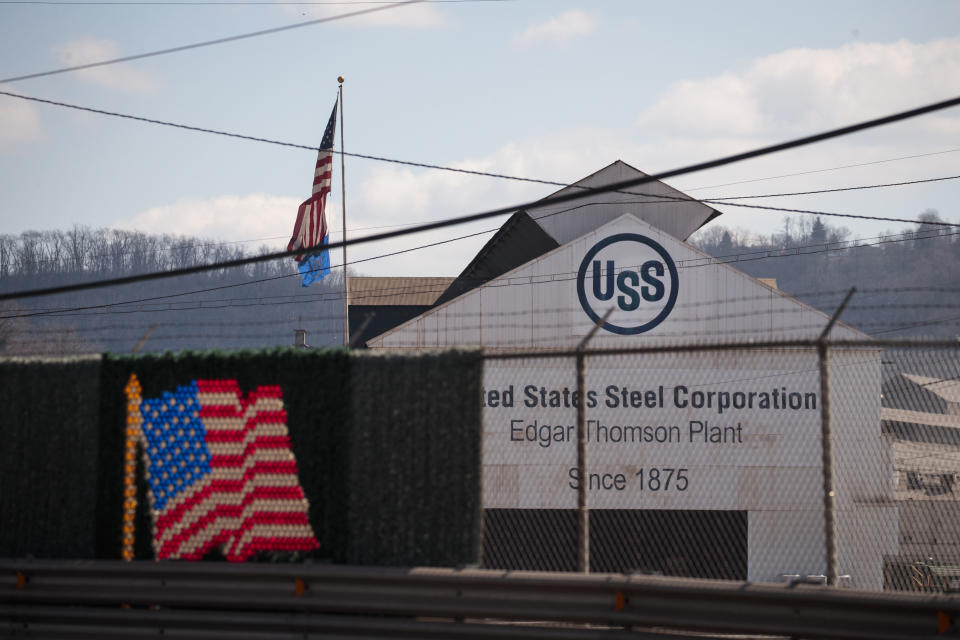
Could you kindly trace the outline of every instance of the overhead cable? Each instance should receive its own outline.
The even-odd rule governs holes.
[[[168,0],[146,1],[134,0],[0,0],[0,5],[6,4],[12,5],[103,6],[217,6],[221,5],[236,6],[273,6],[277,5],[310,6],[355,5],[387,5],[406,4],[401,0],[325,0],[302,1],[280,0],[253,0],[249,1],[231,0]],[[511,2],[515,0],[419,0],[423,3],[430,4],[447,4],[493,2]]]
[[[136,304],[158,300],[239,287],[298,276],[300,272],[294,272],[286,274],[226,285],[221,285],[204,289],[139,299],[117,303],[110,303],[73,308],[72,311],[102,308],[124,305]],[[492,229],[469,234],[436,242],[357,260],[351,260],[348,264],[353,265],[383,258],[390,257],[452,242],[492,232],[497,229]],[[9,317],[27,317],[56,314],[58,310],[49,310],[41,312],[0,317],[0,321]],[[332,265],[331,270],[342,268],[346,265],[342,264]],[[0,294],[0,300],[4,299]]]
[[[255,136],[230,132],[100,109],[4,91],[0,91],[0,95],[30,101],[103,115],[163,126],[292,148],[314,151],[319,151],[319,147]],[[399,159],[360,153],[332,150],[333,153],[349,157],[421,168],[551,186],[585,188],[579,185],[573,185],[560,181],[533,178]],[[789,193],[746,196],[731,196],[709,199],[717,202],[727,200],[736,199],[803,195],[894,186],[899,186],[956,179],[960,176],[949,176],[938,178],[821,190]],[[960,151],[959,148],[930,153],[876,161],[878,163]],[[814,173],[863,165],[848,165],[843,167],[815,170],[803,173]],[[626,192],[631,195],[667,198],[662,194],[649,194]],[[691,197],[683,198],[678,196],[677,200],[708,201]],[[773,179],[774,178],[759,178],[754,180],[743,181],[743,183]],[[708,187],[696,187],[686,191],[700,190]]]
[[[920,179],[905,181],[882,183],[847,187],[843,187],[795,192],[786,192],[739,196],[714,197],[701,200],[697,200],[701,202],[713,202],[717,203],[729,200],[752,199],[809,195],[864,190],[897,186],[902,186],[953,180],[960,178],[960,175],[952,175],[943,177]]]
[[[766,181],[812,174],[867,166],[911,159],[927,157],[938,155],[960,152],[960,147],[950,149],[872,161],[843,165],[828,168],[809,170],[780,175],[763,177],[705,186],[688,188],[684,191],[693,191]]]
[[[328,249],[380,241],[396,237],[443,228],[503,215],[525,208],[565,202],[611,191],[626,189],[680,175],[701,171],[816,143],[949,108],[960,104],[960,96],[950,99],[792,140],[663,172],[611,183],[600,187],[572,191],[566,194],[556,194],[547,198],[453,218],[398,231],[385,232],[347,241],[329,243]],[[213,270],[237,267],[296,255],[303,250],[293,250],[231,260],[205,265],[69,285],[65,285],[0,294],[0,300],[4,300],[45,295],[173,277]]]
[[[816,210],[792,208],[778,207],[767,205],[757,205],[728,201],[721,202],[710,200],[703,200],[704,203],[726,205],[753,209],[791,213],[797,213],[827,217],[836,217],[876,221],[893,222],[960,228],[960,224],[937,220],[923,220],[874,216],[855,214],[849,214]]]
[[[933,235],[893,237],[888,236],[839,242],[805,245],[781,249],[760,249],[746,253],[712,256],[679,262],[678,269],[696,268],[717,264],[751,262],[760,260],[810,255],[910,241],[957,236],[960,232]],[[259,283],[295,276],[300,273],[294,273],[245,282],[218,286],[196,291],[165,295],[113,303],[53,309],[33,309],[26,313],[17,313],[6,316],[0,316],[0,320],[31,317],[41,319],[83,314],[78,312],[109,308],[113,309],[136,304],[142,306],[132,312],[175,311],[200,310],[219,307],[203,307],[204,302],[227,302],[230,307],[235,302],[257,300],[266,305],[270,304],[270,300],[286,300],[290,295],[257,296],[183,301],[182,304],[202,304],[198,307],[185,307],[177,309],[142,309],[144,303],[158,305],[156,301]],[[393,296],[398,290],[407,293],[442,293],[446,288],[431,284],[421,286],[399,285],[379,290],[377,294],[368,294],[360,299]],[[540,275],[551,279],[532,282],[525,278],[515,283],[509,280],[487,285],[492,288],[572,281],[577,276],[573,271]],[[908,289],[893,288],[861,289],[860,294],[881,292],[888,293],[960,293],[960,288],[944,287],[912,287]],[[296,303],[332,302],[344,299],[341,291],[301,296]],[[806,298],[846,294],[845,289],[836,291],[795,293],[793,297]],[[688,303],[677,306],[700,306],[725,302],[748,301],[756,298],[731,298],[703,303]],[[463,238],[456,238],[430,244],[431,247]],[[362,262],[378,259],[386,256],[374,256],[355,262]],[[410,252],[423,247],[412,247],[400,252]],[[131,311],[118,311],[106,313],[127,313]],[[802,251],[811,248],[818,249],[814,251]],[[331,268],[341,268],[340,264]]]
[[[701,199],[684,199],[680,197],[658,200],[617,201],[588,203],[582,206],[665,203],[676,203],[688,201],[718,203],[729,200],[749,199],[830,193],[840,191],[862,190],[909,185],[959,179],[960,175],[942,177],[828,189],[799,192],[735,196]],[[121,256],[151,254],[201,247],[213,247],[276,240],[289,237],[285,235],[264,237],[241,240],[212,242],[200,239],[196,242],[167,247],[161,247],[145,250],[134,250],[105,254],[92,255],[88,259],[92,259]],[[409,223],[373,226],[351,227],[349,231],[361,231],[381,229],[396,229],[420,225],[430,221],[417,221]],[[885,221],[906,221],[913,223],[939,226],[953,226],[950,222],[881,218]],[[579,207],[572,208],[535,217],[538,220],[568,212]],[[36,262],[45,263],[60,262],[61,258],[36,258]],[[809,211],[812,215],[837,216],[846,215],[817,211]],[[331,230],[330,235],[339,235],[342,231]],[[288,275],[300,275],[296,272]],[[790,210],[794,212],[804,212],[797,210]]]
[[[14,82],[104,66],[141,59],[169,54],[267,35],[300,28],[393,9],[407,5],[421,3],[425,0],[407,0],[396,3],[372,7],[346,13],[263,30],[169,48],[106,60],[0,79],[0,84]]]
[[[838,213],[814,210],[782,208],[732,202],[737,199],[806,195],[925,183],[957,179],[958,175],[945,177],[823,190],[777,194],[699,199],[689,196],[672,196],[664,194],[641,193],[612,189],[620,193],[655,198],[644,203],[671,202],[695,202],[776,211],[784,213],[799,213],[829,217],[839,217],[877,221],[935,225],[951,227],[960,225],[943,221],[929,221]],[[318,151],[317,147],[216,130],[107,111],[22,95],[0,90],[1,95],[106,115],[188,130],[289,147]],[[344,156],[402,165],[544,185],[576,188],[588,192],[590,187],[543,179],[531,178],[390,158],[359,153],[333,150],[333,153]]]

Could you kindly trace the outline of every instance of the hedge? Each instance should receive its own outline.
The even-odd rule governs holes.
[[[481,358],[477,352],[452,351],[423,355],[375,355],[337,350],[282,349],[229,352],[188,352],[135,356],[106,355],[93,360],[52,362],[0,362],[1,438],[10,445],[0,451],[0,555],[115,559],[120,557],[126,406],[124,388],[132,372],[137,375],[146,399],[199,379],[236,379],[244,394],[260,385],[281,386],[300,483],[310,503],[309,518],[321,548],[307,556],[314,561],[388,565],[452,565],[477,562],[479,554],[480,521]],[[143,468],[139,468],[136,558],[153,558]]]
[[[98,417],[100,407],[99,382],[101,364],[99,356],[93,358],[0,360],[0,555],[14,557],[92,557],[95,548],[97,486],[95,482],[99,448]]]

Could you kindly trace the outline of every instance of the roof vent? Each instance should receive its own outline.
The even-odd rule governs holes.
[[[299,348],[305,349],[309,347],[306,342],[306,330],[300,329],[294,329],[294,347]]]

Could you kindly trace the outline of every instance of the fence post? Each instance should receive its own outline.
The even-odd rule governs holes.
[[[826,341],[821,339],[818,344],[818,348],[821,406],[821,430],[825,541],[827,585],[836,586],[838,580],[835,507],[834,502],[833,473],[832,430],[830,419],[829,360],[828,348]]]
[[[589,514],[587,500],[586,458],[587,450],[585,419],[585,356],[579,348],[576,358],[577,388],[578,399],[577,408],[577,464],[579,481],[577,495],[578,518],[577,523],[577,540],[578,544],[577,559],[577,571],[589,574]]]
[[[827,336],[852,296],[856,289],[852,287],[819,336],[817,348],[818,353],[820,386],[822,462],[826,567],[827,585],[836,587],[838,580],[838,556],[836,536],[836,521],[833,467],[832,432],[830,405],[830,374]]]
[[[586,404],[585,366],[586,360],[584,349],[600,327],[606,322],[614,309],[610,308],[604,315],[590,330],[579,343],[576,350],[577,417],[577,465],[579,482],[577,495],[578,501],[577,541],[578,542],[577,567],[578,572],[589,573],[589,513],[587,500],[588,480],[586,475],[587,457]]]

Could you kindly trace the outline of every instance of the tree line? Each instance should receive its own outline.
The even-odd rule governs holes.
[[[77,225],[69,230],[29,231],[16,235],[0,234],[0,281],[7,279],[88,275],[99,278],[176,269],[224,261],[272,252],[268,247],[262,246],[250,253],[240,245],[171,234],[148,234],[143,232],[81,226]],[[248,270],[249,275],[259,277],[279,274],[284,267],[275,262],[262,262],[251,266]]]
[[[933,224],[919,224],[902,232],[889,231],[869,239],[852,241],[848,230],[812,215],[797,219],[787,218],[778,232],[766,236],[716,225],[694,235],[689,241],[703,251],[755,277],[776,278],[778,288],[831,315],[851,286],[858,289],[841,319],[869,334],[882,338],[927,336],[936,337],[955,337],[960,329],[960,228]],[[917,219],[926,223],[946,222],[936,210],[925,210]]]
[[[342,272],[337,271],[306,289],[300,286],[292,259],[264,261],[241,268],[215,270],[181,277],[0,304],[0,355],[149,351],[192,349],[260,347],[293,344],[293,329],[305,329],[312,346],[343,344]],[[960,233],[956,227],[921,224],[900,234],[891,232],[865,242],[851,240],[848,230],[817,217],[787,218],[782,228],[768,237],[715,224],[694,235],[689,242],[706,253],[753,276],[776,279],[779,289],[831,315],[848,289],[855,286],[859,290],[841,319],[876,337],[957,336],[960,319]],[[249,251],[242,245],[201,238],[77,226],[65,231],[30,231],[17,235],[0,235],[0,293],[11,291],[195,266],[268,253],[266,245]],[[943,222],[938,212],[927,210],[918,217],[924,222]]]
[[[217,348],[230,349],[293,344],[293,329],[307,329],[309,343],[315,346],[342,344],[343,330],[342,274],[337,271],[306,289],[300,286],[292,258],[258,262],[244,267],[214,270],[180,277],[29,299],[0,305],[0,355],[47,354],[72,354],[104,351],[119,352]],[[194,237],[76,226],[66,231],[30,231],[15,235],[0,235],[0,293],[196,266],[271,253],[266,245],[250,250],[239,244]]]

